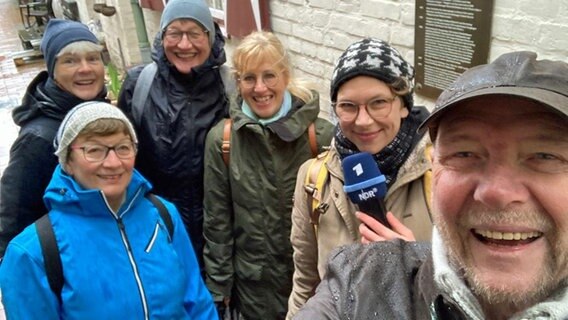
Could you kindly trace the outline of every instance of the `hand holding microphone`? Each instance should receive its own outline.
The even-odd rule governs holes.
[[[342,166],[345,180],[344,189],[353,203],[358,204],[361,211],[371,216],[385,226],[391,228],[389,223],[386,218],[387,211],[384,204],[384,198],[387,192],[386,179],[381,173],[371,154],[364,152],[348,156],[342,161]]]

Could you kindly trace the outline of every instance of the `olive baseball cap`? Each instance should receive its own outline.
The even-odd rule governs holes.
[[[450,87],[443,91],[437,100],[434,109],[427,119],[421,124],[418,130],[423,133],[428,129],[435,128],[439,119],[446,112],[463,101],[477,97],[491,95],[507,95],[527,98],[546,105],[568,117],[568,63],[560,61],[546,60],[537,60],[537,54],[533,52],[522,51],[503,54],[491,63],[470,68],[460,76],[456,80]]]

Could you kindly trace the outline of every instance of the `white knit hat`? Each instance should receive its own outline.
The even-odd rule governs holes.
[[[95,121],[101,119],[115,119],[123,121],[127,127],[134,143],[138,143],[135,131],[131,123],[120,109],[105,102],[91,101],[79,104],[69,111],[61,123],[54,141],[55,155],[58,156],[59,162],[62,166],[67,162],[67,150],[69,146],[86,126]]]

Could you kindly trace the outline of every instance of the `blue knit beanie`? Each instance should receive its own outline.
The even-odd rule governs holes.
[[[87,26],[79,22],[69,20],[57,19],[50,19],[45,29],[41,43],[40,48],[44,56],[50,78],[53,78],[54,74],[54,68],[57,54],[70,43],[81,41],[88,41],[99,45],[98,38],[89,30]]]
[[[208,6],[203,0],[170,0],[166,5],[162,13],[160,23],[160,28],[162,32],[167,28],[169,24],[178,19],[191,19],[196,21],[208,31],[210,47],[213,45],[215,38],[215,29],[212,15]]]

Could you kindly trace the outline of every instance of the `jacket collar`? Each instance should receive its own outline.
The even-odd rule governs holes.
[[[431,161],[426,157],[427,147],[431,145],[430,139],[426,134],[415,147],[414,149],[398,172],[396,182],[389,188],[388,193],[391,193],[401,187],[415,180],[424,175],[425,172],[431,169]],[[338,152],[335,146],[335,142],[332,140],[331,145],[330,152],[332,152],[330,159],[326,165],[330,174],[342,181],[345,179],[342,171],[341,160]]]
[[[70,176],[61,169],[61,165],[57,165],[52,178],[45,192],[44,199],[48,211],[55,210],[61,210],[69,213],[94,216],[99,215],[108,215],[109,211],[114,214],[101,191],[97,189],[91,189],[87,190],[83,188]],[[133,203],[145,195],[151,188],[151,184],[135,170],[134,170],[130,184],[127,187],[126,198],[117,215],[121,216],[127,212],[132,207]]]
[[[433,277],[435,286],[440,292],[436,295],[444,298],[446,304],[457,306],[467,317],[467,319],[476,320],[483,320],[484,318],[481,308],[476,298],[460,276],[451,267],[447,258],[447,254],[438,231],[435,227],[432,234],[432,249]]]
[[[265,126],[277,135],[284,141],[290,142],[295,140],[306,133],[308,126],[317,119],[319,112],[319,95],[314,90],[312,99],[305,103],[296,97],[292,96],[292,107],[289,114],[280,119]],[[244,127],[253,126],[259,127],[263,125],[245,115],[241,109],[242,97],[238,96],[237,99],[231,99],[230,115],[234,122],[234,129],[237,131]]]
[[[463,319],[480,320],[486,319],[478,301],[462,279],[452,268],[447,258],[447,254],[438,231],[434,228],[432,239],[432,257],[424,263],[417,275],[418,286],[423,298],[429,305],[430,311],[433,315],[431,319]],[[547,299],[514,316],[514,319],[562,320],[568,318],[568,288],[564,287],[554,293]]]
[[[422,176],[429,170],[431,170],[431,161],[427,158],[426,152],[430,152],[431,142],[428,135],[424,135],[422,138],[414,148],[412,152],[408,157],[399,170],[397,174],[397,178],[394,184],[388,190],[394,190],[415,180]]]

